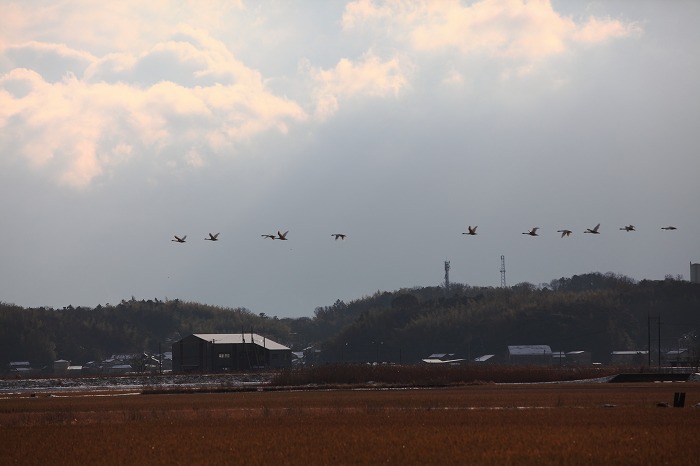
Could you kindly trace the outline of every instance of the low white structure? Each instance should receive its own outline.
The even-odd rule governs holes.
[[[526,365],[530,364],[537,365],[552,365],[553,354],[549,345],[514,345],[507,347],[507,359],[508,363]]]

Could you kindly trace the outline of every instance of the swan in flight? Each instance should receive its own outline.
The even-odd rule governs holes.
[[[523,232],[522,234],[533,236],[538,236],[537,231],[540,228],[538,227],[534,227],[528,232]]]
[[[209,234],[209,238],[203,238],[206,240],[214,241],[218,241],[218,237],[219,233],[214,234],[210,233]]]
[[[633,225],[630,225],[620,228],[620,230],[623,230],[628,232],[632,231],[636,231],[635,226]]]
[[[468,225],[468,230],[467,232],[463,232],[462,234],[469,235],[476,235],[476,228],[477,230],[478,226],[473,226],[475,227],[469,226]]]
[[[337,234],[331,234],[331,236],[334,236],[336,241],[337,240],[339,239],[343,240],[345,239],[347,235],[345,234],[339,234],[335,233]]]
[[[287,240],[287,238],[286,237],[289,231],[288,230],[283,233],[281,233],[278,229],[278,234],[277,232],[278,237],[275,239],[283,240]]]
[[[584,233],[598,234],[600,234],[598,230],[600,226],[600,224],[598,224],[592,229],[588,228]]]
[[[170,241],[181,243],[185,243],[185,242],[187,235],[185,235],[181,238],[176,235],[174,235],[174,239],[173,239]]]
[[[674,230],[678,229],[674,226],[666,226],[668,227],[663,227],[660,229],[665,230]]]
[[[565,229],[563,230],[558,230],[556,231],[562,233],[561,236],[562,238],[566,236],[570,236],[572,232],[573,231]]]

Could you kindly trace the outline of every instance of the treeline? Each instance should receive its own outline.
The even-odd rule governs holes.
[[[329,306],[316,308],[312,317],[276,319],[241,308],[224,308],[177,300],[126,300],[117,305],[91,308],[69,306],[63,309],[29,308],[0,303],[0,362],[4,367],[9,361],[27,360],[36,366],[61,358],[79,364],[92,360],[101,360],[115,353],[168,351],[172,342],[192,333],[232,333],[253,331],[300,351],[313,347],[307,354],[319,363],[356,362],[394,362],[413,363],[433,353],[455,353],[458,357],[472,358],[485,354],[502,354],[508,345],[549,344],[554,351],[591,350],[594,361],[607,362],[611,351],[646,349],[651,334],[653,348],[658,347],[659,328],[663,349],[697,348],[700,325],[700,286],[669,277],[665,280],[635,282],[628,277],[612,274],[591,273],[558,279],[542,286],[523,283],[507,288],[475,287],[455,283],[445,287],[418,287],[390,292],[381,292],[346,303],[339,300]]]
[[[433,353],[454,353],[457,357],[472,358],[487,354],[503,355],[508,345],[547,344],[555,351],[591,351],[594,361],[608,362],[613,350],[646,350],[651,336],[652,351],[658,349],[659,329],[656,318],[661,318],[661,349],[694,348],[697,354],[697,332],[700,328],[700,285],[669,277],[662,281],[642,281],[638,283],[627,277],[614,274],[592,273],[554,280],[548,284],[536,286],[528,283],[522,283],[509,288],[480,288],[452,284],[449,290],[439,287],[405,289],[392,293],[377,293],[371,297],[345,304],[339,301],[332,306],[316,309],[315,317],[308,322],[313,330],[332,329],[337,333],[324,340],[320,356],[322,361],[360,362],[365,361],[415,362]]]
[[[94,308],[68,306],[62,309],[44,308],[23,308],[10,304],[0,303],[0,364],[5,368],[9,361],[29,361],[36,367],[49,364],[58,358],[72,361],[77,364],[109,358],[112,354],[169,351],[172,343],[192,333],[229,333],[253,331],[284,343],[289,334],[289,328],[277,319],[254,314],[248,310],[241,308],[230,309],[178,300],[137,300],[133,298],[128,301],[124,300],[118,305],[99,305]]]

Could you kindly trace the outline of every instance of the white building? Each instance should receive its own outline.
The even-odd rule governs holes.
[[[700,263],[695,263],[694,265],[691,261],[690,266],[690,282],[693,283],[700,283]]]

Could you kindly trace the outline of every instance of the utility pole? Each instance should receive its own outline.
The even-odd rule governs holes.
[[[450,286],[449,275],[450,265],[450,261],[446,261],[444,262],[445,274],[445,278],[444,285],[446,294],[447,292],[448,294]]]

